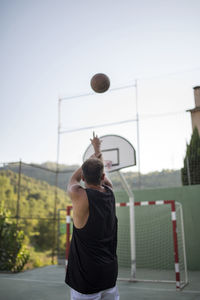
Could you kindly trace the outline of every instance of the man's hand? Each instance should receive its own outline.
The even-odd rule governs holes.
[[[94,131],[93,133],[93,137],[94,138],[90,139],[92,145],[93,145],[95,156],[98,157],[101,153],[101,148],[100,150],[101,144],[102,141],[98,138],[97,134],[96,136]]]

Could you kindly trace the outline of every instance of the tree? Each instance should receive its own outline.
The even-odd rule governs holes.
[[[181,174],[182,180],[183,185],[196,184],[200,184],[200,136],[197,128],[195,127],[193,131],[189,146],[187,143],[186,155],[184,159],[184,166],[181,170]]]
[[[23,231],[18,229],[17,224],[13,220],[9,219],[10,214],[4,207],[3,201],[0,207],[0,270],[18,272],[22,270],[24,266],[28,261],[29,257],[29,252],[23,244],[25,236]]]
[[[45,220],[39,220],[38,224],[35,228],[36,231],[34,237],[33,235],[32,240],[37,250],[48,250],[52,249],[54,242],[54,222],[51,220],[47,220],[43,219]]]

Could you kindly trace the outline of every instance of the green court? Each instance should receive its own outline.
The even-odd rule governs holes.
[[[0,273],[0,300],[57,300],[70,299],[70,291],[64,282],[65,270],[63,266],[57,266],[50,266],[36,269],[15,274],[4,273]],[[142,300],[155,300],[159,299],[166,300],[170,299],[173,300],[200,300],[200,272],[194,271],[189,273],[189,284],[181,291],[176,291],[175,284],[145,283],[118,282],[119,291],[121,300],[129,300],[133,299]]]

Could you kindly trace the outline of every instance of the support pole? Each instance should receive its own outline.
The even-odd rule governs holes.
[[[57,238],[58,236],[57,241],[57,259],[59,265],[60,250],[60,244],[59,246],[60,242],[60,234],[61,236],[60,231],[60,213],[61,209],[58,209],[57,215],[58,221],[57,226],[58,224],[57,231]]]
[[[174,255],[175,269],[176,287],[178,289],[180,289],[180,269],[179,258],[178,245],[177,228],[176,214],[176,210],[175,201],[171,201],[171,213],[172,227],[173,233],[174,251]]]
[[[70,228],[71,218],[70,214],[71,212],[72,206],[67,206],[66,211],[66,252],[65,265],[67,269],[68,261],[70,246]]]
[[[60,144],[60,134],[61,122],[60,124],[61,120],[60,122],[61,116],[60,117],[61,107],[61,100],[59,97],[58,102],[58,118],[57,133],[57,171],[59,167],[59,160]]]
[[[187,264],[186,252],[185,241],[185,234],[184,227],[183,216],[182,205],[181,203],[177,203],[177,205],[179,205],[181,220],[181,228],[182,236],[183,252],[184,267],[185,281],[185,285],[187,285],[189,281],[188,280]]]
[[[53,230],[54,242],[52,250],[52,264],[54,264],[54,259],[57,246],[58,245],[56,235],[56,230],[57,212],[58,194],[58,180],[59,168],[59,164],[60,140],[60,113],[61,99],[58,99],[58,120],[57,137],[57,160],[56,167],[55,184],[55,189],[54,206],[54,216],[53,220],[54,224],[53,225]]]
[[[56,227],[57,215],[57,197],[58,199],[57,193],[58,177],[58,173],[56,170],[56,180],[55,184],[56,184],[55,188],[55,192],[54,207],[54,216],[52,222],[53,220],[53,240],[52,257],[52,263],[53,265],[55,261],[55,257],[57,245],[57,237],[56,233],[57,225]]]
[[[135,81],[135,93],[136,109],[136,116],[137,132],[137,157],[138,173],[138,187],[140,190],[141,186],[141,179],[140,162],[140,143],[139,126],[139,120],[138,103],[138,84],[136,79]]]
[[[21,169],[22,163],[20,159],[19,164],[18,179],[18,190],[17,205],[16,215],[16,219],[17,225],[20,217],[20,206],[21,190]]]
[[[134,196],[123,173],[119,171],[118,172],[118,173],[121,179],[122,184],[129,198],[130,224],[130,234],[131,252],[131,279],[135,279],[136,277],[136,247],[135,228],[135,215],[134,200]]]

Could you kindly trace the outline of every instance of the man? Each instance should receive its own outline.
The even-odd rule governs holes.
[[[118,290],[116,286],[116,282],[118,270],[116,250],[117,244],[117,220],[115,210],[115,200],[110,180],[105,176],[102,156],[100,147],[101,143],[100,139],[93,132],[93,139],[90,139],[94,149],[94,155],[89,159],[83,163],[82,167],[75,171],[70,180],[68,186],[68,193],[72,201],[73,209],[73,222],[74,224],[67,269],[65,282],[71,287],[71,300],[78,300],[85,299],[98,300],[102,299],[107,300],[119,300]],[[80,184],[81,179],[85,184],[85,189]]]

